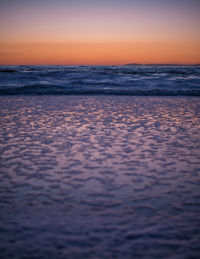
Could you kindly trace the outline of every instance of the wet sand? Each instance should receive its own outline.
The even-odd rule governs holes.
[[[189,97],[73,96],[6,96],[0,98],[0,146],[1,150],[0,167],[0,258],[198,258],[200,254],[199,240],[200,236],[200,107],[199,98]]]

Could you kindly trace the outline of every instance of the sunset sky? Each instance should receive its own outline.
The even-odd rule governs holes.
[[[55,64],[72,65],[81,64],[92,65],[138,63],[174,63],[189,64],[200,63],[200,0],[194,0],[79,0],[0,0],[0,64],[5,65],[14,64]]]

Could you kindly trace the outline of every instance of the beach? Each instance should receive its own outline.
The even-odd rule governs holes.
[[[200,254],[199,242],[200,232],[200,111],[199,97],[187,96],[142,96],[80,95],[8,96],[0,96],[0,146],[1,150],[0,167],[0,258],[198,258]]]

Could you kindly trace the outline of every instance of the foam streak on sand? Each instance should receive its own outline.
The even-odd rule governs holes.
[[[199,99],[194,97],[164,97],[86,96],[12,96],[0,98],[1,122],[0,134],[1,138],[0,183],[0,258],[197,258],[200,254],[199,242],[200,210],[200,167],[199,154],[200,110]]]

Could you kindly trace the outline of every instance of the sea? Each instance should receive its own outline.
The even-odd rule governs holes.
[[[32,94],[42,95],[46,94],[51,95],[71,95],[75,94],[82,95],[115,95],[158,96],[177,96],[181,95],[192,96],[200,96],[200,66],[190,66],[150,65],[145,66],[137,65],[129,65],[125,66],[0,66],[0,95],[17,95],[21,94],[25,95]]]
[[[0,66],[0,259],[132,259],[143,258],[196,259],[200,258],[200,82],[200,66],[174,66],[154,65],[144,66],[133,65],[129,66]]]

